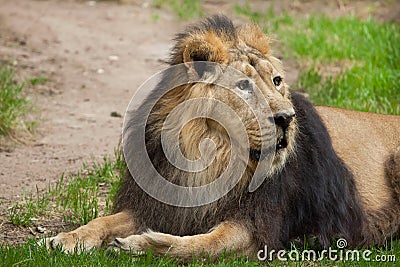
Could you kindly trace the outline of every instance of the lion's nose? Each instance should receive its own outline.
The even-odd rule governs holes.
[[[281,127],[284,129],[286,129],[289,125],[290,123],[293,119],[295,115],[295,114],[294,110],[287,110],[289,111],[284,111],[277,113],[274,117],[274,121],[276,125]]]

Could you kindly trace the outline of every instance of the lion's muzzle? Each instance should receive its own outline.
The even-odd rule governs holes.
[[[289,110],[277,113],[274,117],[274,121],[276,126],[277,141],[276,146],[276,152],[286,148],[288,145],[288,128],[292,122],[295,116],[295,113],[293,109],[289,109]]]
[[[274,119],[275,125],[281,127],[284,132],[288,127],[292,121],[295,115],[295,113],[293,109],[286,111],[277,113],[274,117]]]

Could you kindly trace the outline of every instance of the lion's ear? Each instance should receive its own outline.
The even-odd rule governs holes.
[[[183,52],[183,61],[184,63],[196,61],[210,61],[223,64],[228,62],[228,54],[227,49],[224,44],[222,39],[218,36],[212,31],[207,31],[209,32],[194,35],[189,37],[185,41],[185,46]]]
[[[204,33],[189,36],[185,41],[185,43],[182,56],[183,62],[188,69],[189,76],[190,74],[194,80],[204,76],[207,71],[210,72],[207,66],[203,64],[189,64],[197,61],[204,61],[213,62],[221,64],[227,64],[229,55],[225,46],[222,39],[213,32],[212,31]]]
[[[269,56],[271,39],[262,31],[258,25],[252,24],[245,24],[240,27],[238,31],[239,37],[242,40],[249,46],[250,46],[256,49],[264,55],[267,56],[268,54]]]

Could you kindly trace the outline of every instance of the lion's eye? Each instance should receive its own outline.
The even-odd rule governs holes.
[[[282,80],[283,80],[281,76],[277,76],[273,78],[273,82],[276,87],[280,86],[282,82]]]
[[[245,79],[243,80],[241,80],[236,83],[236,86],[241,90],[252,91],[253,88],[252,85],[249,81],[250,80]]]

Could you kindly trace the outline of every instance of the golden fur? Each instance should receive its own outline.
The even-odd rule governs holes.
[[[287,138],[287,146],[277,152],[273,165],[262,188],[252,193],[246,191],[258,160],[250,159],[247,169],[238,186],[224,198],[212,204],[194,208],[179,208],[161,204],[139,190],[129,175],[124,181],[116,200],[116,214],[96,219],[70,233],[62,233],[45,241],[49,249],[59,246],[71,253],[79,242],[84,250],[112,241],[109,247],[140,253],[148,249],[159,255],[165,254],[185,260],[207,256],[214,258],[226,251],[254,257],[261,244],[270,245],[275,249],[287,246],[287,242],[304,234],[320,236],[323,246],[337,235],[345,235],[351,245],[363,245],[380,244],[399,231],[400,218],[399,185],[395,182],[400,176],[400,152],[394,156],[395,151],[400,147],[400,117],[370,114],[326,107],[316,108],[331,135],[334,148],[340,158],[330,149],[331,145],[325,129],[314,109],[300,96],[296,96],[296,106],[292,102],[291,95],[284,81],[284,72],[280,61],[270,54],[269,40],[256,25],[246,25],[235,28],[227,18],[218,15],[178,36],[171,60],[172,65],[194,61],[212,61],[232,67],[244,73],[255,83],[269,103],[273,116],[280,114],[296,114],[286,128],[277,127],[276,139]],[[146,133],[152,137],[147,145],[156,149],[149,155],[158,155],[157,141],[164,120],[174,107],[187,100],[202,97],[219,100],[230,104],[243,121],[250,139],[250,149],[258,151],[261,140],[272,136],[260,136],[260,130],[247,106],[226,90],[218,90],[217,86],[200,83],[181,86],[171,91],[162,98],[153,109],[148,121]],[[167,169],[162,163],[158,163],[166,178],[181,185],[192,186],[204,185],[218,178],[226,166],[230,156],[230,146],[226,131],[215,121],[201,118],[193,120],[186,124],[180,135],[180,146],[185,156],[190,159],[196,159],[201,155],[197,145],[205,138],[213,140],[217,148],[215,162],[205,171],[191,175],[182,176],[181,172]],[[318,205],[307,192],[315,194],[317,200],[327,201],[321,209],[321,216],[316,216],[315,227],[307,224],[309,206],[301,203],[295,213],[299,220],[288,217],[293,208],[289,204],[305,192],[305,198],[310,197],[309,205]],[[325,192],[315,184],[319,181],[306,179],[319,171],[334,178],[320,177],[324,187],[329,183]],[[306,159],[300,158],[315,154],[312,164],[316,169],[302,170]],[[308,135],[325,138],[320,145],[306,142]],[[187,75],[203,75],[187,64]],[[274,78],[280,76],[283,80],[281,84],[275,85]],[[318,125],[320,133],[312,132],[312,125]],[[390,169],[384,163],[391,157]],[[333,210],[325,210],[327,205]],[[342,205],[335,211],[335,206]],[[327,226],[330,219],[332,224]]]

